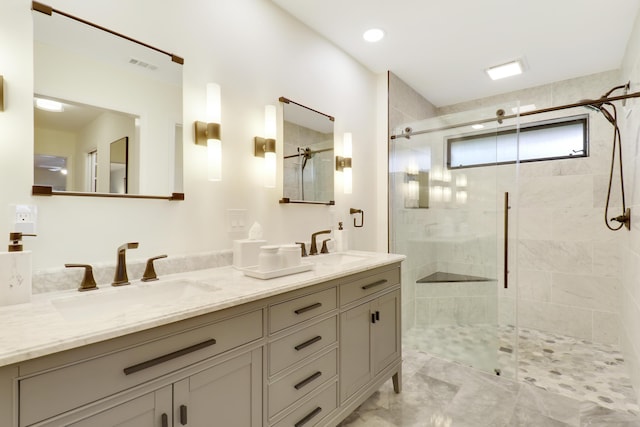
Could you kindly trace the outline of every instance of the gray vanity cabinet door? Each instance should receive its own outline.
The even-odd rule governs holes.
[[[174,420],[173,425],[177,427],[187,426],[196,427],[213,426],[236,427],[258,427],[262,425],[262,349],[256,349],[202,371],[174,384]]]
[[[370,356],[371,340],[370,334],[371,316],[370,303],[365,303],[350,309],[341,314],[340,325],[340,401],[343,402],[354,393],[369,382],[372,376],[371,360]]]
[[[167,420],[166,427],[171,426],[172,408],[172,386],[167,386],[154,392],[146,394],[104,411],[69,425],[71,427],[163,427],[163,417]]]
[[[372,311],[376,317],[376,321],[372,325],[372,352],[374,375],[376,375],[391,363],[399,358],[401,352],[400,333],[400,291],[395,291],[384,295],[372,302]]]

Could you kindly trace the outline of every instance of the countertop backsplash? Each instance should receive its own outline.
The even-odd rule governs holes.
[[[170,255],[166,258],[154,260],[154,266],[158,276],[197,270],[222,267],[231,265],[233,260],[233,250],[223,250],[222,251],[208,252],[184,255]],[[47,269],[33,272],[32,281],[32,293],[36,294],[77,288],[80,284],[85,270],[81,268],[67,268],[63,267]],[[98,286],[109,284],[113,281],[115,270],[115,263],[92,263],[94,277]],[[133,259],[127,261],[127,273],[130,281],[138,280],[142,277],[146,264],[146,259]]]

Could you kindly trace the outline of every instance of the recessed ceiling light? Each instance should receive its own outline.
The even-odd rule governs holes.
[[[491,67],[486,70],[487,73],[492,80],[496,80],[520,74],[522,74],[523,70],[522,64],[520,60],[516,60],[500,65]]]
[[[63,104],[59,102],[47,99],[36,98],[36,107],[43,110],[54,112],[62,112],[63,110]]]
[[[363,35],[364,40],[368,42],[377,42],[381,40],[384,36],[385,35],[383,30],[377,28],[373,28],[364,32]]]

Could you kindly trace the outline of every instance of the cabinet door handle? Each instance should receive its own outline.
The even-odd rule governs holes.
[[[128,367],[124,368],[125,375],[129,375],[174,359],[196,351],[216,344],[216,339],[210,339],[200,343],[187,347],[165,355]]]
[[[294,347],[296,351],[299,351],[321,340],[322,338],[321,336],[317,336],[313,338]]]
[[[294,386],[295,389],[298,390],[302,388],[321,376],[323,372],[319,371],[318,371],[313,374],[307,378],[303,380]]]
[[[293,312],[298,315],[314,309],[318,308],[322,306],[322,303],[319,302],[299,309],[297,309]]]
[[[388,281],[385,279],[384,279],[362,286],[362,290],[368,290],[375,287],[386,284]]]
[[[376,322],[376,318],[375,313],[371,313],[371,321],[374,325]]]
[[[378,311],[375,312],[375,317],[376,321],[379,321],[380,319],[380,312]]]
[[[164,427],[168,427],[168,417],[166,413],[163,413],[161,416],[161,426]]]
[[[294,427],[301,427],[308,422],[322,411],[322,407],[317,407],[311,412],[303,418],[294,424]]]
[[[180,409],[179,407],[180,413],[180,421],[181,425],[187,425],[188,421],[187,420],[187,406],[185,405],[180,405]]]

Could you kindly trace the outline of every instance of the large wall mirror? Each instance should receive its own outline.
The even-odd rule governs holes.
[[[283,198],[280,202],[295,203],[334,204],[334,118],[330,116],[285,98],[281,96],[280,101],[283,107]]]
[[[171,198],[171,194],[182,193],[182,58],[173,55],[37,2],[33,2],[34,36],[34,195],[37,188],[51,188],[52,194]]]

